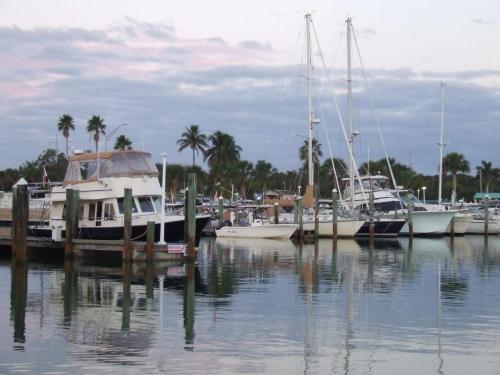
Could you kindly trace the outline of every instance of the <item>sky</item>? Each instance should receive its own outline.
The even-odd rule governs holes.
[[[100,145],[111,149],[117,135],[126,134],[137,148],[151,152],[156,161],[164,151],[170,163],[191,163],[190,151],[177,152],[176,142],[186,126],[197,123],[206,134],[219,130],[232,134],[243,149],[241,158],[255,162],[263,158],[279,169],[295,169],[299,167],[298,150],[307,134],[304,15],[310,11],[319,44],[313,43],[314,85],[314,112],[321,122],[314,130],[323,147],[324,158],[330,154],[328,143],[335,157],[347,158],[346,148],[333,98],[337,98],[343,122],[347,124],[345,19],[351,16],[366,76],[366,82],[358,54],[353,50],[353,128],[359,131],[354,148],[358,163],[382,157],[383,152],[375,124],[378,118],[389,155],[421,172],[436,173],[439,151],[438,147],[441,112],[440,82],[445,81],[445,152],[462,152],[469,161],[473,171],[482,159],[499,166],[498,133],[500,122],[500,7],[500,1],[301,1],[295,0],[255,1],[214,0],[207,2],[187,0],[180,2],[152,0],[136,1],[0,0],[0,165],[0,169],[19,166],[23,161],[35,159],[43,149],[50,147],[64,150],[64,141],[56,127],[59,116],[67,112],[74,117],[77,129],[69,137],[73,149],[89,149],[92,145],[84,126],[94,113],[105,118],[109,140]]]

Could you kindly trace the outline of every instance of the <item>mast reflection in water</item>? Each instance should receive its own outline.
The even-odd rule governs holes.
[[[7,258],[0,262],[0,333],[0,373],[162,373],[331,373],[410,374],[433,373],[495,373],[500,367],[500,239],[492,236],[486,244],[482,236],[453,239],[426,239],[378,241],[327,240],[299,246],[289,241],[252,240],[202,240],[196,263],[130,264],[112,263],[97,266],[98,260],[79,260],[56,263],[52,261],[30,261],[27,265],[11,264]]]

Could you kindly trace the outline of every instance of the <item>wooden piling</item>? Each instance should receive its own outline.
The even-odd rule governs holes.
[[[188,215],[188,193],[189,189],[187,186],[184,190],[184,214],[185,218],[184,223],[184,242],[187,243],[188,241],[188,219],[187,221]]]
[[[374,193],[372,189],[370,189],[369,196],[369,238],[372,239],[375,237],[375,233],[374,214]]]
[[[484,232],[485,236],[488,236],[489,232],[489,196],[487,195],[485,196],[484,205]]]
[[[155,233],[155,222],[153,221],[148,221],[147,224],[147,232],[146,253],[146,261],[148,262],[152,262],[153,260],[153,252]]]
[[[275,224],[279,224],[279,209],[280,207],[277,201],[276,203],[275,201],[274,206],[274,222]]]
[[[219,197],[218,200],[218,210],[219,222],[219,226],[221,227],[223,226],[224,218],[224,212],[223,197]]]
[[[65,257],[70,259],[73,255],[73,241],[76,236],[78,231],[79,217],[79,191],[70,188],[66,188],[66,201],[65,234]]]
[[[408,198],[406,204],[407,204],[408,218],[407,217],[408,225],[408,233],[410,240],[413,239],[413,203],[410,198]]]
[[[12,207],[12,226],[11,230],[12,246],[12,261],[24,263],[27,259],[27,240],[26,242],[27,235],[29,211],[29,199],[27,185],[18,185],[13,188]]]
[[[124,201],[123,205],[124,215],[124,238],[123,259],[126,263],[132,260],[132,198],[133,200],[132,193],[132,188],[124,188]]]
[[[319,189],[319,185],[315,184],[314,196],[315,194],[314,201],[315,201],[314,208],[314,238],[317,239],[319,238],[319,195],[320,197]]]
[[[303,200],[301,196],[299,199],[298,197],[298,216],[299,234],[298,232],[299,241],[303,241],[304,239],[303,219]]]
[[[294,199],[294,212],[293,210],[294,216],[294,224],[298,224],[299,223],[298,219],[299,201],[299,197],[296,196]]]
[[[338,194],[336,189],[332,189],[332,223],[333,227],[332,230],[332,235],[334,240],[337,240],[338,236]]]
[[[188,192],[188,204],[186,218],[188,222],[188,236],[187,240],[188,250],[188,258],[192,260],[196,259],[196,253],[195,249],[196,243],[196,196],[197,188],[196,173],[189,173],[188,178],[189,185]]]

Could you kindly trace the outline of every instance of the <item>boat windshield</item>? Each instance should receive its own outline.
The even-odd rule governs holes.
[[[151,155],[147,153],[136,151],[128,151],[124,152],[119,152],[103,153],[98,157],[96,153],[80,155],[72,158],[69,163],[65,178],[65,182],[79,182],[96,180],[98,177],[97,169],[99,164],[99,178],[112,177],[122,177],[145,176],[153,177],[158,176],[158,172],[151,160]]]

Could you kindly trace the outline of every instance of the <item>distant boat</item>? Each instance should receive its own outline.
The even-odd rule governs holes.
[[[261,219],[256,219],[246,226],[237,225],[233,226],[224,226],[219,229],[216,229],[216,236],[224,238],[230,237],[237,238],[274,239],[289,239],[295,232],[298,228],[298,225],[294,224],[278,224],[266,223]]]

